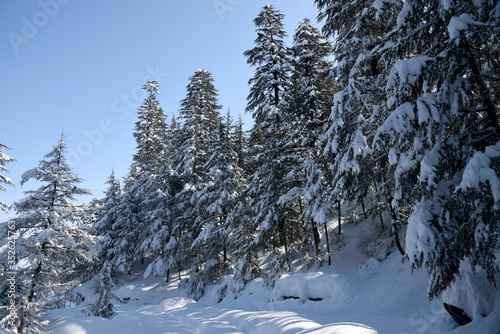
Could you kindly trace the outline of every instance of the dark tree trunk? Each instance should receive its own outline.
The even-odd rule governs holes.
[[[24,306],[29,308],[29,304],[33,301],[35,294],[36,279],[40,276],[41,272],[41,270],[42,262],[40,261],[37,266],[37,267],[34,272],[33,277],[30,293],[27,300],[28,304]],[[17,329],[17,333],[22,333],[25,326],[25,319],[23,315],[21,315],[20,323]],[[44,251],[43,247],[41,251]]]
[[[361,203],[362,207],[362,208],[363,213],[366,221],[368,218],[365,206],[364,199]]]
[[[178,261],[178,275],[179,281],[181,280],[181,276],[182,266],[181,261]]]
[[[324,222],[324,227],[326,240],[327,250],[328,261],[328,265],[331,266],[331,256],[329,240],[328,232],[327,228],[327,224],[328,223]]]
[[[405,256],[405,252],[401,244],[398,231],[398,218],[396,213],[391,203],[389,201],[390,212],[391,210],[392,224],[392,230],[395,240],[396,245],[398,249],[402,256]]]
[[[311,225],[313,232],[314,245],[315,247],[316,257],[319,258],[321,257],[321,251],[319,247],[320,239],[319,231],[318,230],[317,223],[312,219],[310,219]]]
[[[338,235],[341,235],[342,231],[341,230],[341,202],[339,201],[337,201],[338,209],[337,208],[338,212]]]

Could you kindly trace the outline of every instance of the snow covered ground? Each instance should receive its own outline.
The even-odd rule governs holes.
[[[221,303],[215,303],[213,290],[209,290],[205,296],[197,302],[189,298],[178,288],[175,280],[168,284],[157,278],[142,279],[142,273],[147,266],[135,266],[132,275],[122,277],[117,286],[117,294],[122,298],[130,298],[130,303],[114,306],[118,314],[110,320],[94,317],[87,317],[78,313],[76,308],[59,309],[51,312],[52,322],[49,329],[55,334],[134,333],[148,334],[171,333],[244,333],[263,334],[286,333],[347,333],[352,334],[383,333],[447,333],[462,334],[469,333],[500,334],[500,294],[494,290],[488,305],[495,307],[488,317],[477,317],[468,325],[459,328],[443,308],[442,300],[429,301],[426,296],[427,282],[425,272],[411,273],[408,262],[402,262],[401,257],[394,253],[383,262],[364,256],[356,246],[356,241],[349,237],[350,233],[359,235],[359,229],[354,230],[353,226],[346,226],[344,232],[348,240],[348,245],[334,255],[332,265],[282,276],[272,290],[265,289],[261,280],[252,281],[238,298],[229,293]],[[479,309],[481,301],[472,301]],[[474,297],[469,293],[468,298]]]

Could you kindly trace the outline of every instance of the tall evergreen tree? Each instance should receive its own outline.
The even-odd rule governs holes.
[[[160,166],[162,165],[158,158],[164,149],[166,130],[166,117],[157,99],[157,95],[161,93],[158,90],[158,82],[153,80],[146,83],[142,88],[148,94],[143,104],[138,110],[138,119],[135,125],[134,138],[136,139],[137,147],[133,159],[133,166],[140,169],[140,173],[155,173]]]
[[[89,234],[87,229],[80,220],[81,216],[81,207],[74,202],[76,196],[90,194],[89,190],[77,187],[82,180],[74,174],[66,162],[66,149],[64,133],[62,134],[56,146],[40,162],[38,167],[30,170],[22,175],[21,186],[32,179],[43,183],[37,190],[30,190],[25,192],[26,197],[14,203],[13,207],[17,213],[16,226],[19,236],[16,241],[17,251],[17,262],[22,264],[22,269],[19,273],[17,281],[21,284],[21,292],[16,303],[19,307],[19,317],[17,324],[19,333],[38,333],[45,322],[42,319],[45,311],[61,304],[64,295],[68,288],[78,283],[80,278],[80,270],[92,259],[89,250],[93,243],[93,239]]]
[[[213,82],[212,73],[199,68],[189,79],[186,98],[181,101],[180,116],[182,120],[182,126],[178,133],[179,135],[178,141],[179,145],[174,157],[174,169],[177,175],[177,183],[180,187],[174,196],[176,212],[176,220],[171,231],[177,250],[176,261],[179,265],[179,273],[183,262],[192,268],[195,272],[199,270],[201,265],[200,260],[192,253],[191,246],[199,233],[207,213],[196,205],[197,195],[205,186],[210,179],[206,165],[213,151],[213,145],[216,139],[219,114],[221,107],[218,103],[218,94]]]
[[[294,43],[292,48],[293,62],[292,88],[288,101],[289,115],[287,121],[289,125],[285,141],[284,152],[288,158],[285,163],[286,175],[283,184],[285,195],[280,199],[283,204],[289,206],[291,211],[296,211],[296,219],[300,217],[303,226],[307,224],[310,228],[310,232],[306,235],[297,235],[295,239],[306,252],[314,242],[315,256],[320,262],[321,258],[318,224],[325,221],[315,221],[316,214],[309,215],[314,207],[311,202],[311,196],[305,196],[312,189],[308,189],[308,182],[312,175],[320,173],[317,169],[326,170],[325,160],[321,156],[321,150],[318,139],[324,130],[324,125],[327,121],[333,98],[333,82],[329,74],[332,64],[327,58],[331,53],[332,46],[321,35],[308,18],[299,24],[294,36]],[[309,186],[317,186],[317,183],[310,183]]]
[[[134,227],[137,231],[138,246],[136,250],[137,256],[143,258],[155,249],[157,244],[152,244],[150,239],[153,232],[159,230],[166,220],[165,216],[169,212],[165,212],[163,208],[165,201],[161,196],[169,192],[166,188],[165,176],[170,168],[166,160],[166,117],[157,99],[159,84],[155,81],[149,81],[141,88],[146,91],[147,95],[143,104],[138,110],[138,119],[136,123],[134,135],[137,143],[137,148],[133,158],[132,167],[135,171],[134,180],[134,186],[128,190],[134,198],[134,201],[141,205],[133,210],[137,212],[137,218],[139,225]]]
[[[125,191],[122,195],[120,202],[117,208],[116,219],[112,226],[112,232],[113,236],[108,245],[102,245],[109,248],[106,253],[106,257],[112,266],[112,268],[118,272],[131,274],[131,269],[132,263],[136,258],[136,250],[139,238],[139,231],[137,228],[140,223],[138,219],[139,216],[136,209],[140,205],[130,191]]]
[[[103,204],[102,213],[94,226],[98,235],[100,248],[98,254],[98,259],[96,267],[100,269],[103,263],[111,258],[108,253],[111,246],[116,239],[118,231],[116,230],[117,226],[116,224],[119,218],[118,213],[121,203],[121,188],[119,180],[115,176],[113,169],[111,174],[106,182],[107,186],[104,199],[102,200]]]
[[[171,270],[179,268],[181,263],[179,260],[178,244],[174,235],[172,234],[175,229],[176,217],[181,214],[176,205],[175,196],[182,189],[179,176],[173,168],[173,161],[180,145],[180,133],[175,116],[172,116],[170,124],[166,133],[165,148],[162,154],[163,167],[161,166],[158,178],[160,187],[149,196],[156,197],[157,204],[152,214],[151,218],[153,222],[150,226],[150,230],[147,234],[147,238],[143,240],[141,247],[147,248],[152,254],[152,262],[150,262],[144,274],[144,278],[151,275],[158,276],[165,276],[168,282]]]
[[[229,255],[233,250],[228,241],[232,231],[231,226],[228,222],[228,216],[236,201],[247,186],[244,172],[238,165],[238,157],[232,142],[232,122],[229,112],[225,121],[220,120],[217,140],[214,144],[214,150],[206,166],[210,180],[197,196],[199,209],[206,212],[207,216],[202,224],[201,232],[192,244],[196,254],[203,254],[203,269],[191,276],[189,284],[193,295],[199,297],[204,292],[199,289],[201,280],[204,285],[213,283],[223,275],[229,268]]]
[[[249,80],[250,90],[246,111],[251,112],[257,125],[280,117],[279,107],[284,103],[283,98],[290,86],[290,73],[292,69],[290,62],[290,51],[284,43],[284,39],[287,35],[283,25],[284,15],[277,10],[271,5],[265,5],[254,21],[256,27],[257,37],[254,42],[255,48],[243,52],[247,59],[247,63],[253,66],[257,66],[253,77]]]
[[[381,218],[385,212],[393,211],[390,204],[392,199],[390,188],[392,178],[389,176],[387,155],[374,154],[370,148],[374,133],[387,114],[385,106],[386,96],[383,90],[386,76],[385,67],[390,66],[390,61],[380,55],[381,42],[390,36],[396,25],[397,14],[401,6],[400,2],[382,2],[374,5],[373,1],[346,1],[315,0],[316,4],[320,10],[319,19],[325,19],[323,31],[326,36],[337,38],[333,50],[337,63],[332,73],[339,91],[335,93],[333,105],[328,128],[324,135],[324,152],[332,164],[330,171],[331,177],[331,187],[330,200],[334,206],[348,205],[350,209],[345,212],[356,212],[359,206],[365,208],[366,201],[371,201],[372,194],[369,189],[376,189],[376,193],[385,195],[385,204],[382,197],[377,197],[372,211],[378,211]],[[338,216],[342,210],[336,210]],[[393,218],[393,224],[397,223]]]
[[[3,144],[0,143],[0,171],[3,172],[8,172],[7,167],[6,169],[5,164],[11,162],[15,161],[16,160],[8,156],[3,152],[2,153],[2,149],[9,149],[8,147]],[[13,185],[12,181],[7,177],[3,175],[0,174],[0,191],[5,191],[5,189],[2,185],[2,184]],[[0,210],[2,210],[6,212],[8,209],[8,205],[0,200]]]
[[[498,247],[498,192],[499,172],[497,160],[500,135],[498,93],[498,67],[499,51],[495,39],[499,37],[498,5],[495,1],[463,2],[444,2],[412,0],[405,2],[398,19],[398,31],[386,42],[392,46],[382,54],[392,62],[386,85],[388,116],[376,133],[374,148],[388,155],[394,178],[394,199],[391,204],[396,208],[407,206],[413,207],[409,221],[406,251],[414,267],[426,267],[430,276],[429,297],[439,296],[457,277],[463,263],[468,263],[472,268],[483,267],[492,281],[499,269],[494,257]]]
[[[254,228],[258,233],[253,243],[258,250],[271,245],[274,246],[275,254],[273,258],[277,271],[291,269],[290,251],[287,231],[288,227],[284,207],[278,202],[283,194],[282,180],[284,175],[282,151],[285,144],[283,139],[287,130],[285,102],[285,97],[289,92],[291,67],[290,62],[290,51],[285,45],[283,39],[286,35],[282,21],[285,16],[270,5],[265,5],[255,20],[257,35],[254,48],[244,52],[248,63],[257,67],[254,76],[249,82],[251,86],[248,98],[247,111],[251,111],[255,121],[252,136],[254,140],[259,140],[255,144],[261,146],[261,152],[257,151],[260,158],[253,174],[247,194],[252,199],[250,204],[254,213],[253,224]],[[277,273],[271,273],[269,282],[272,282]]]

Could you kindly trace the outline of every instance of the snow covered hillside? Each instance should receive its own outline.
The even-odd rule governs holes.
[[[116,316],[110,320],[97,317],[86,317],[78,312],[83,306],[55,310],[50,313],[52,320],[49,330],[56,334],[141,333],[261,333],[265,334],[282,333],[398,333],[461,333],[500,334],[500,298],[498,292],[494,292],[490,305],[495,307],[486,318],[479,316],[466,326],[458,327],[445,310],[441,298],[430,302],[427,298],[427,278],[424,271],[411,273],[408,261],[403,263],[396,252],[382,262],[365,256],[356,245],[360,227],[346,225],[344,230],[348,245],[334,254],[332,265],[282,276],[271,290],[264,288],[263,281],[258,279],[250,283],[237,298],[229,292],[221,303],[214,301],[215,290],[214,286],[197,302],[186,296],[185,291],[178,287],[178,281],[174,280],[167,284],[163,279],[142,277],[147,265],[134,264],[131,276],[122,276],[117,285],[117,293],[120,298],[129,300],[126,304],[115,303]],[[478,308],[485,307],[485,301],[474,301],[473,289],[465,284],[470,281],[463,277],[464,296],[448,293],[448,299],[456,296],[456,303],[469,297],[469,307]]]

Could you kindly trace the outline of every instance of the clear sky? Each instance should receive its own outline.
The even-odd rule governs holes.
[[[20,188],[21,174],[37,165],[56,143],[62,131],[68,133],[69,161],[74,171],[85,180],[80,186],[93,189],[93,196],[79,199],[84,201],[103,196],[104,184],[113,168],[120,179],[126,175],[135,149],[135,142],[132,134],[137,110],[145,96],[139,88],[148,80],[155,79],[160,82],[160,103],[170,122],[172,114],[178,115],[179,101],[184,98],[188,78],[200,67],[212,72],[224,112],[229,109],[235,117],[241,113],[248,129],[253,121],[244,111],[249,89],[247,83],[254,71],[246,62],[243,52],[252,47],[256,35],[253,21],[264,4],[271,3],[285,15],[285,28],[289,33],[288,45],[299,21],[307,17],[316,22],[317,10],[312,0],[116,0],[97,1],[67,0],[5,0],[0,2],[0,142],[13,149],[5,152],[18,161],[6,165],[15,187],[6,186],[6,192],[0,192],[0,201],[10,204],[23,197],[23,191],[37,188],[37,184],[31,181]],[[7,215],[0,212],[0,222],[14,216],[13,211]]]

